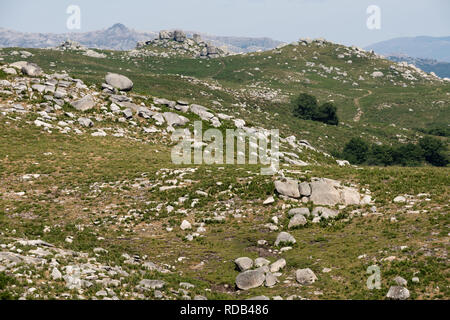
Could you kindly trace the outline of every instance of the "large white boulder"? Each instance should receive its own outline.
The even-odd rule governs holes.
[[[248,290],[250,289],[259,287],[264,284],[266,278],[265,273],[262,269],[258,269],[256,270],[249,270],[241,273],[236,277],[236,281],[235,282],[237,287],[242,290]]]
[[[300,198],[300,193],[299,189],[298,182],[294,180],[287,179],[283,181],[282,180],[276,181],[275,182],[275,187],[278,193],[292,198]]]
[[[305,285],[309,285],[313,283],[318,279],[317,277],[311,269],[307,268],[305,269],[300,269],[296,271],[296,279],[300,284]]]
[[[116,88],[121,91],[130,91],[133,87],[133,83],[130,79],[125,76],[114,73],[109,73],[105,76],[105,80],[107,84],[112,86]]]

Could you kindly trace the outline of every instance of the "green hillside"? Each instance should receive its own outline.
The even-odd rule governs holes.
[[[127,53],[103,51],[107,54],[107,59],[89,58],[76,53],[34,49],[29,51],[35,54],[30,60],[37,63],[50,73],[65,70],[71,75],[98,86],[106,72],[117,72],[132,78],[135,84],[135,92],[173,99],[186,99],[215,108],[211,101],[218,100],[223,109],[264,127],[279,128],[285,132],[309,141],[316,147],[328,152],[341,148],[344,142],[355,136],[362,136],[371,141],[391,144],[400,141],[415,141],[419,134],[418,129],[449,124],[450,117],[450,83],[441,81],[412,72],[412,76],[418,80],[408,80],[398,71],[391,69],[392,62],[358,50],[326,42],[322,44],[292,45],[262,53],[254,53],[207,60],[187,58],[129,57]],[[292,96],[303,92],[310,93],[318,97],[320,102],[333,101],[337,106],[341,126],[335,127],[292,118],[289,102]],[[383,72],[383,77],[373,79],[372,72]],[[5,62],[16,61],[10,56],[5,56]],[[50,67],[50,62],[56,62],[56,67]],[[6,49],[2,51],[8,53],[14,49]]]
[[[270,51],[201,60],[186,56],[161,57],[129,52],[103,51],[105,58],[86,57],[85,51],[30,49],[28,58],[21,48],[0,49],[0,160],[0,299],[112,299],[135,300],[158,299],[286,299],[449,299],[448,260],[450,169],[446,167],[374,167],[339,164],[328,154],[341,149],[353,137],[362,137],[369,142],[391,145],[415,142],[432,128],[449,126],[450,83],[408,67],[403,67],[366,52],[318,40],[290,45]],[[261,175],[261,164],[174,164],[170,156],[174,146],[171,133],[177,128],[193,132],[195,121],[202,121],[203,131],[215,127],[222,133],[241,127],[265,135],[269,129],[280,129],[280,169],[272,175]],[[320,104],[331,101],[338,107],[339,126],[294,118],[290,99],[301,93],[316,95]],[[370,267],[376,265],[381,273],[379,290],[367,287]],[[257,273],[257,284],[238,281],[249,272]],[[117,73],[121,88],[105,78],[108,72]],[[237,262],[238,257],[251,264],[248,268]],[[446,145],[449,139],[444,135],[437,137]],[[390,294],[398,286],[403,294]],[[304,280],[304,272],[315,276]],[[22,60],[32,63],[10,64]]]

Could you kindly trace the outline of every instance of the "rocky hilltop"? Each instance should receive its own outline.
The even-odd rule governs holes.
[[[202,40],[200,34],[193,34],[192,38],[188,38],[183,30],[177,30],[173,31],[161,31],[158,38],[156,39],[143,42],[138,42],[136,49],[128,53],[132,56],[160,56],[164,57],[177,56],[190,56],[196,58],[216,58],[228,56],[230,54],[226,51]],[[152,50],[156,48],[168,49],[164,51]]]

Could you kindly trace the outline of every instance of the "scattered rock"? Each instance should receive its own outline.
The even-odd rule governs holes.
[[[84,127],[93,127],[93,123],[89,118],[81,117],[78,120],[79,124]]]
[[[263,203],[263,205],[266,205],[274,203],[275,201],[273,196],[269,196]]]
[[[275,242],[275,246],[277,246],[281,244],[295,244],[296,242],[295,238],[293,236],[286,232],[281,232],[277,237]]]
[[[62,274],[55,266],[52,271],[51,276],[53,280],[58,280],[62,279]]]
[[[139,282],[139,287],[146,290],[151,289],[161,289],[165,286],[165,282],[161,280],[154,280],[144,279]]]
[[[91,95],[86,95],[81,99],[71,103],[71,104],[76,110],[81,111],[86,111],[91,109],[95,106],[95,102],[92,97]]]
[[[43,73],[42,69],[36,64],[27,62],[21,69],[22,73],[28,76],[33,77],[37,77],[42,75]]]
[[[309,197],[311,194],[311,187],[309,183],[307,182],[303,182],[299,184],[299,191],[301,196],[304,196]]]
[[[319,179],[319,180],[311,182],[311,195],[310,199],[314,204],[319,205],[323,205],[334,206],[340,202],[340,195],[339,191],[335,188],[335,184],[331,182],[333,180],[325,179]]]
[[[384,75],[383,73],[379,71],[376,71],[374,72],[370,75],[374,78],[376,78],[383,77]]]
[[[304,269],[300,269],[296,271],[296,279],[300,284],[304,285],[308,285],[313,283],[318,279],[312,270],[308,268]]]
[[[292,198],[300,198],[300,193],[298,183],[298,181],[286,179],[288,180],[280,181],[275,181],[275,187],[278,193]]]
[[[195,288],[195,285],[194,285],[190,283],[184,282],[182,282],[178,285],[181,287],[187,290],[189,290]]]
[[[183,126],[189,122],[189,121],[190,120],[185,117],[172,112],[167,112],[163,113],[163,116],[169,126]]]
[[[132,90],[133,86],[133,82],[128,78],[125,76],[114,73],[108,73],[105,77],[105,82],[109,85],[114,86],[112,87],[116,88],[121,91],[128,91]]]
[[[410,296],[409,290],[401,286],[391,286],[386,296],[387,298],[395,300],[405,300],[409,298]]]
[[[307,208],[294,208],[289,210],[288,215],[290,217],[297,215],[302,215],[306,217],[310,216],[310,210]]]
[[[276,261],[270,265],[270,272],[274,273],[278,272],[283,268],[286,266],[286,260],[282,258]]]
[[[399,286],[401,286],[406,287],[407,285],[407,280],[399,276],[398,276],[394,278],[395,283]]]
[[[319,217],[324,219],[335,218],[337,217],[339,213],[337,210],[331,209],[324,207],[317,207],[313,209],[312,215],[316,217]]]
[[[191,223],[186,220],[183,220],[180,226],[181,229],[183,230],[187,230],[192,228],[192,227]]]
[[[265,278],[265,286],[269,287],[273,287],[278,281],[277,277],[270,272],[267,272]]]
[[[258,269],[256,270],[250,270],[240,273],[236,278],[236,285],[239,289],[244,290],[248,290],[250,289],[259,287],[264,284],[266,277],[264,271]]]
[[[300,214],[296,214],[296,215],[292,217],[288,225],[288,229],[291,229],[299,226],[303,226],[307,224],[307,221],[304,215]]]
[[[270,263],[270,261],[264,258],[260,257],[255,259],[255,265],[257,268],[269,265]]]
[[[404,203],[406,202],[406,198],[403,196],[398,196],[394,198],[393,202],[396,203]]]
[[[253,266],[253,260],[247,257],[241,257],[239,258],[238,258],[234,261],[240,271],[246,271],[252,268]]]
[[[260,296],[258,296],[246,299],[248,301],[253,301],[251,300],[258,301],[270,300],[270,298],[266,296],[262,295]]]

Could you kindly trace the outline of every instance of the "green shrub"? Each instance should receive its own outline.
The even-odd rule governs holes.
[[[401,145],[395,149],[394,154],[394,160],[396,164],[404,166],[419,166],[424,160],[424,152],[420,146],[412,143]]]
[[[448,157],[446,154],[446,145],[440,140],[436,138],[430,137],[423,137],[419,142],[420,147],[423,151],[423,155],[426,161],[435,166],[444,166],[448,165],[449,161]]]
[[[342,153],[334,152],[334,157],[340,157],[347,160],[353,164],[365,164],[379,166],[401,165],[402,166],[419,166],[425,161],[434,166],[447,166],[449,162],[446,145],[441,140],[431,137],[425,137],[416,144],[410,143],[392,147],[390,146],[382,146],[374,144],[370,145],[360,138],[353,138],[346,144]]]
[[[425,129],[421,128],[417,130],[426,134],[437,136],[448,137],[450,137],[450,128],[447,124],[443,124],[441,125],[433,125],[429,128]]]
[[[332,125],[338,125],[337,108],[333,103],[329,102],[322,104],[324,105],[319,106],[316,97],[305,93],[302,93],[292,101],[293,109],[293,115],[304,120],[310,120],[317,121]]]
[[[392,147],[388,146],[381,145],[375,145],[374,143],[370,149],[370,151],[368,155],[367,162],[369,165],[382,166],[386,166],[393,165],[394,163],[394,150]]]
[[[7,74],[2,70],[0,70],[0,79],[6,79],[7,78]]]
[[[317,100],[314,96],[304,93],[303,93],[293,100],[294,110],[294,115],[302,119],[307,120],[312,120],[313,117],[317,110],[318,106]]]
[[[318,107],[316,112],[313,116],[312,120],[319,121],[327,124],[334,125],[338,125],[337,109],[335,105],[331,102],[327,102],[322,105],[322,106]]]
[[[9,285],[14,284],[15,284],[15,279],[7,275],[4,272],[0,272],[0,300],[9,300],[13,299],[13,296],[8,292],[3,290]]]
[[[352,138],[345,146],[343,152],[343,158],[349,161],[350,163],[355,164],[362,164],[366,161],[368,156],[369,146],[363,139],[359,138]]]

